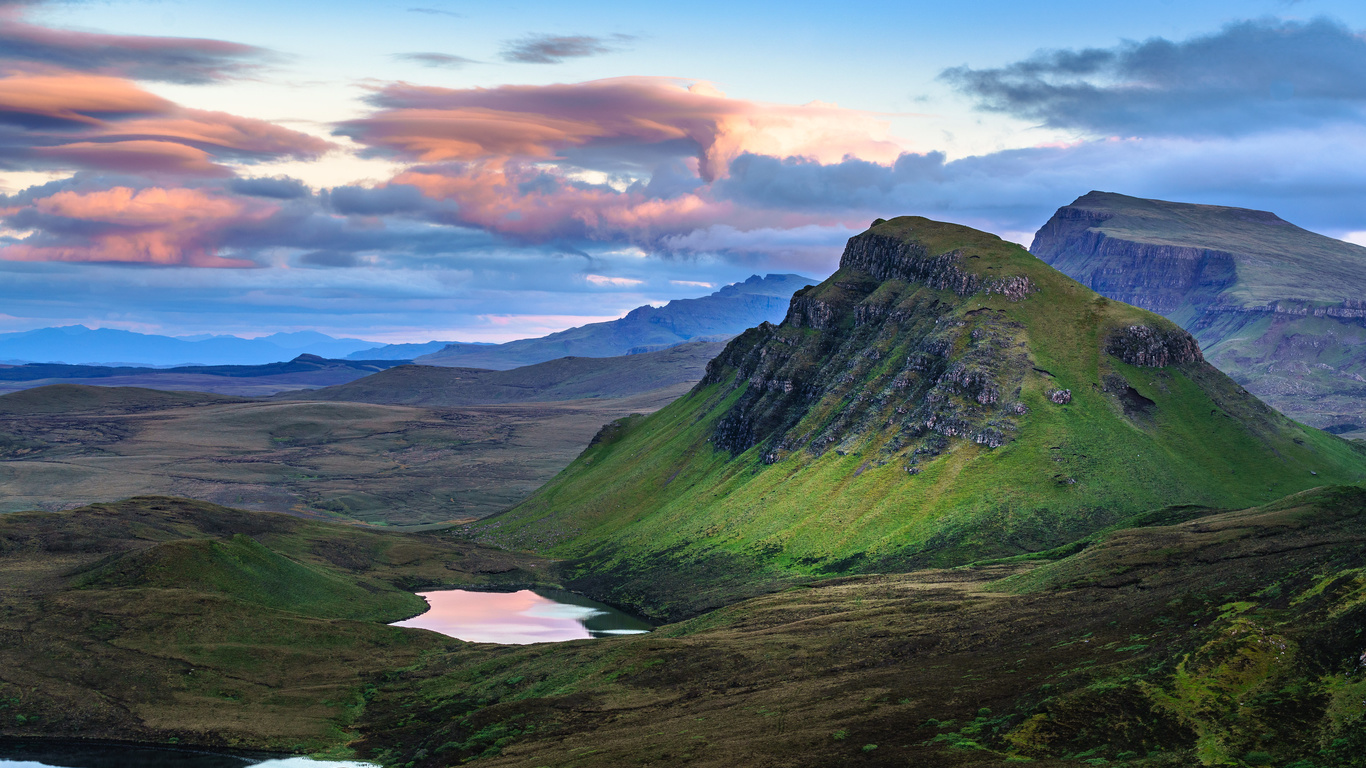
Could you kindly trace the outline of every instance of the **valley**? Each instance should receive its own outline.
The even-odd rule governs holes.
[[[385,525],[421,525],[471,520],[497,512],[521,500],[572,460],[606,421],[659,408],[681,393],[686,386],[621,398],[435,409],[345,402],[267,402],[209,395],[59,385],[0,397],[0,486],[5,489],[0,511],[53,510],[147,494],[177,495],[244,508]]]

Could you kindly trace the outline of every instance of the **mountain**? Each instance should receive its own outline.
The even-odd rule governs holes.
[[[453,344],[462,344],[461,342],[445,341],[432,341],[423,343],[414,343],[392,344],[360,350],[347,355],[347,359],[396,360],[412,360],[421,356],[438,352]],[[466,346],[497,346],[492,344],[469,344]]]
[[[279,399],[361,402],[378,404],[442,407],[523,402],[537,402],[626,397],[680,385],[692,385],[703,377],[708,362],[726,346],[718,342],[689,342],[656,352],[604,358],[567,357],[504,371],[432,366],[402,365],[340,385],[279,395]]]
[[[396,365],[401,361],[383,360],[337,360],[302,354],[290,361],[255,365],[188,366],[168,368],[122,367],[54,364],[0,365],[0,394],[57,384],[80,384],[104,387],[135,387],[160,390],[206,392],[244,396],[268,396],[284,391],[322,387],[355,380]]]
[[[660,616],[680,616],[817,574],[909,570],[1047,550],[1143,511],[1179,504],[1227,508],[1250,506],[1325,483],[1353,484],[1366,480],[1366,448],[1294,422],[1259,401],[1203,360],[1193,337],[1161,316],[1101,297],[1013,244],[965,227],[905,216],[878,223],[849,241],[838,271],[820,285],[797,292],[781,325],[763,324],[732,340],[694,390],[655,414],[609,424],[575,462],[517,508],[469,527],[478,540],[565,558],[561,578],[574,588]]]
[[[1209,361],[1263,400],[1300,421],[1344,436],[1366,438],[1366,248],[1307,231],[1265,211],[1144,199],[1093,191],[1060,209],[1037,233],[1030,250],[1039,258],[1104,295],[1166,315],[1197,337]]]
[[[662,349],[691,340],[723,340],[759,323],[782,318],[792,293],[817,281],[796,274],[770,274],[763,277],[755,275],[742,282],[726,286],[704,298],[673,300],[663,307],[641,306],[617,320],[580,326],[539,338],[518,340],[498,345],[453,344],[438,352],[414,358],[420,364],[504,370],[568,356],[585,357],[610,357]]]
[[[246,339],[233,336],[216,336],[191,340],[112,329],[91,329],[81,325],[39,329],[25,332],[0,334],[0,359],[45,363],[88,364],[108,364],[160,366],[200,364],[207,365],[256,365],[288,360],[304,353],[327,358],[341,358],[357,350],[375,347],[375,342],[354,339],[338,339],[316,332],[279,333],[255,339]]]

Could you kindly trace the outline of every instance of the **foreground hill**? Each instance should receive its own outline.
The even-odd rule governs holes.
[[[397,365],[402,361],[384,360],[338,360],[303,354],[289,361],[252,365],[189,366],[166,368],[125,367],[49,364],[0,365],[0,394],[56,384],[90,385],[108,387],[131,387],[177,391],[193,391],[242,396],[268,396],[284,391],[330,386],[354,380]]]
[[[821,285],[798,292],[782,325],[763,324],[732,341],[692,392],[650,417],[626,420],[606,429],[572,465],[516,509],[471,527],[484,540],[572,559],[564,576],[579,587],[658,615],[678,616],[802,574],[903,570],[1048,549],[1142,511],[1179,503],[1237,508],[1317,485],[1366,481],[1366,449],[1293,422],[1264,405],[1206,362],[1191,336],[1160,316],[1101,297],[1008,242],[965,227],[903,216],[850,239],[838,271]]]
[[[509,369],[568,356],[585,357],[611,357],[662,349],[691,340],[717,340],[709,337],[729,337],[762,322],[781,318],[794,291],[817,281],[796,274],[770,274],[763,277],[755,275],[743,282],[725,286],[709,296],[671,301],[663,307],[641,306],[617,320],[580,326],[539,338],[519,340],[498,345],[452,344],[441,351],[415,358],[419,364],[492,369]]]
[[[690,342],[656,352],[603,358],[568,357],[508,370],[492,370],[413,365],[403,365],[338,386],[281,395],[279,399],[356,402],[443,407],[503,403],[560,401],[590,398],[620,398],[698,382],[705,373],[707,363],[726,346],[718,342]]]
[[[1166,315],[1197,336],[1208,360],[1259,397],[1298,420],[1342,435],[1366,437],[1366,248],[1310,232],[1263,211],[1142,199],[1093,191],[1062,208],[1037,233],[1030,250],[1045,261],[1102,294]]]
[[[384,625],[425,610],[424,602],[409,590],[425,586],[491,585],[535,579],[536,560],[474,547],[441,534],[397,534],[164,497],[144,497],[65,512],[19,512],[0,515],[0,693],[4,703],[0,737],[35,736],[302,750],[332,746],[363,701],[360,689],[376,677],[444,645],[440,637]]]

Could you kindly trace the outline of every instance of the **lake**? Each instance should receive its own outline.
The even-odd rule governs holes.
[[[570,592],[540,589],[512,592],[487,592],[463,590],[447,590],[418,593],[432,608],[415,618],[395,623],[395,626],[423,628],[471,642],[522,644],[608,637],[649,632],[653,627],[648,623],[614,608]]]
[[[64,742],[42,742],[0,741],[0,768],[378,768],[372,764],[353,761],[320,761],[298,756],[247,755],[218,753],[203,751],[121,746],[87,745]]]

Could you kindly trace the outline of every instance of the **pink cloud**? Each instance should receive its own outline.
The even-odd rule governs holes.
[[[682,142],[698,160],[700,177],[709,181],[724,174],[729,161],[743,152],[834,161],[850,156],[889,163],[906,148],[890,136],[888,123],[878,115],[815,102],[802,106],[770,104],[730,98],[708,84],[661,77],[626,77],[571,84],[452,89],[397,83],[378,90],[370,100],[380,108],[373,116],[341,123],[338,131],[376,149],[419,162],[468,161],[557,158],[566,150],[583,147],[645,145]]]
[[[65,191],[32,201],[26,206],[33,215],[83,224],[81,238],[71,242],[52,242],[53,238],[36,235],[0,251],[0,258],[18,261],[114,262],[205,267],[252,267],[255,262],[219,256],[224,230],[264,220],[278,209],[275,205],[252,199],[234,197],[199,189],[149,187],[138,191],[124,186],[92,192]],[[0,211],[6,217],[20,213],[19,207]]]
[[[186,109],[119,78],[68,71],[10,71],[0,76],[0,118],[27,127],[23,132],[4,135],[10,146],[0,148],[21,163],[27,158],[33,167],[108,170],[221,177],[233,173],[222,161],[247,161],[284,158],[308,159],[317,157],[334,146],[331,142],[264,121],[220,112]]]
[[[0,10],[0,54],[4,59],[80,71],[144,79],[188,83],[206,82],[248,73],[273,56],[269,51],[250,45],[210,39],[117,35],[42,27],[21,21],[22,8],[11,6]]]
[[[98,126],[105,123],[101,116],[127,114],[161,114],[173,109],[173,104],[142,89],[128,81],[119,78],[71,72],[45,72],[37,73],[11,70],[0,79],[0,115],[42,117],[52,120]]]

